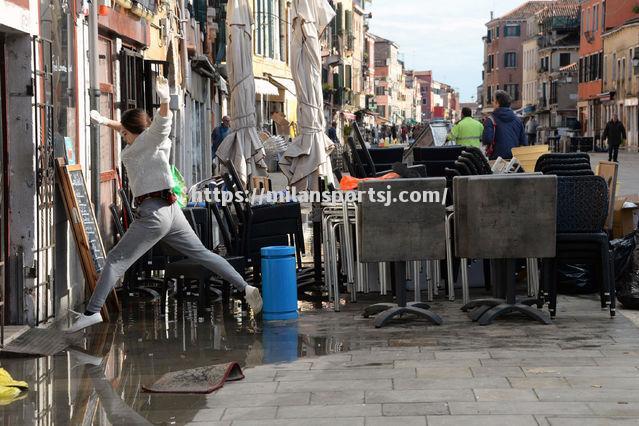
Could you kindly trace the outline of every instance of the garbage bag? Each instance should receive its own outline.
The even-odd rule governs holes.
[[[29,389],[27,382],[14,380],[8,372],[4,369],[0,367],[0,406],[7,405],[23,397],[24,396],[23,392]]]
[[[563,294],[588,294],[599,293],[600,285],[597,280],[593,279],[594,276],[591,265],[559,263],[558,268],[558,275],[557,292]]]
[[[627,275],[631,270],[633,263],[633,255],[637,246],[635,237],[634,233],[623,238],[614,240],[609,243],[612,251],[614,262],[615,279],[617,282],[621,280],[623,276]]]
[[[626,309],[635,309],[639,310],[639,251],[637,247],[636,235],[632,234],[625,238],[611,242],[613,249],[613,254],[615,259],[616,291],[617,299]],[[630,252],[629,256],[625,257],[628,251]]]
[[[173,165],[171,167],[171,171],[173,178],[174,185],[172,189],[177,198],[177,203],[180,208],[184,208],[187,206],[188,200],[186,184],[184,178],[178,169]]]

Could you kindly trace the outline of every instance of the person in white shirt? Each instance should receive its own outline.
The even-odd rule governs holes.
[[[94,124],[107,126],[119,132],[127,144],[121,155],[123,164],[126,168],[137,209],[136,218],[118,243],[109,253],[95,289],[84,313],[78,313],[75,322],[65,331],[72,333],[102,322],[101,309],[116,283],[135,262],[161,240],[190,258],[197,261],[245,294],[246,299],[256,315],[262,310],[262,300],[258,289],[247,284],[240,274],[223,258],[213,253],[204,246],[192,229],[176,202],[176,198],[171,189],[174,185],[169,160],[172,142],[169,137],[172,123],[172,114],[169,108],[170,90],[166,78],[158,77],[156,87],[160,100],[160,109],[151,123],[144,110],[129,110],[123,113],[121,121],[117,122],[101,116],[98,111],[91,111],[91,120]]]

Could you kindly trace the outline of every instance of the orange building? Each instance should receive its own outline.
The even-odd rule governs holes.
[[[579,57],[578,113],[584,135],[598,138],[604,125],[601,104],[611,98],[609,93],[603,93],[603,43],[602,34],[606,28],[605,0],[587,0],[582,5],[581,27]]]

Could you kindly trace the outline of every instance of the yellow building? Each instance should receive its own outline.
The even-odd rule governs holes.
[[[297,100],[295,87],[290,68],[290,37],[292,29],[291,22],[291,6],[288,0],[253,0],[251,4],[253,12],[254,26],[254,39],[253,72],[255,77],[256,95],[256,104],[258,116],[258,127],[273,132],[273,123],[271,119],[273,113],[283,113],[288,121],[294,124],[297,120]]]
[[[619,115],[619,119],[623,122],[628,134],[628,147],[637,147],[639,132],[638,118],[639,112],[639,67],[635,66],[635,62],[639,62],[639,23],[633,22],[603,33],[604,45],[604,55],[603,90],[611,95],[609,101],[603,103],[604,122],[608,121],[615,112]]]

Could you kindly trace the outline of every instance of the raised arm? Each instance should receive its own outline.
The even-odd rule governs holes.
[[[122,132],[122,126],[119,121],[115,121],[103,116],[96,110],[91,110],[90,115],[90,119],[93,124],[106,126],[112,129],[117,132]]]
[[[160,99],[160,104],[159,115],[162,117],[168,117],[169,115],[170,90],[168,80],[162,76],[158,76],[156,82],[156,91]]]

